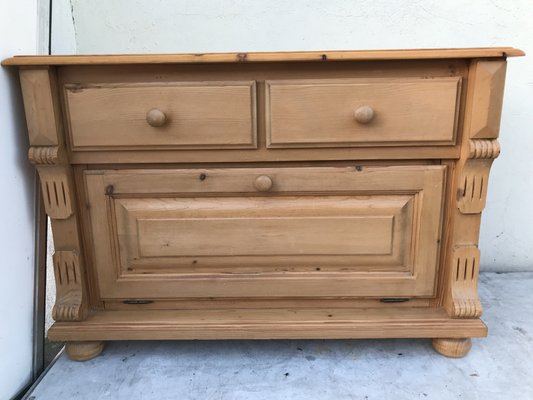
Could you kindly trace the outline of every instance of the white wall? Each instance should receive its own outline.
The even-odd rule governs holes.
[[[308,50],[502,46],[507,44],[527,51],[533,49],[533,1],[529,0],[428,0],[424,1],[402,0],[398,1],[382,0],[281,0],[259,1],[233,0],[118,0],[110,1],[56,0],[53,25],[53,48],[55,53],[135,53]],[[533,124],[533,54],[530,58],[510,59],[501,130],[502,156],[495,162],[491,178],[487,208],[483,218],[481,239],[482,265],[485,270],[532,270],[533,236],[530,228],[533,224],[533,156],[533,136],[530,131]]]
[[[1,122],[0,143],[0,167],[2,183],[2,193],[0,197],[0,253],[2,257],[0,265],[0,399],[9,399],[29,383],[32,376],[34,267],[34,213],[35,207],[34,202],[35,170],[28,162],[26,156],[28,146],[26,128],[19,85],[16,71],[3,68],[0,71],[0,118]],[[37,4],[35,0],[0,0],[0,60],[16,54],[36,54],[37,50],[38,25]]]

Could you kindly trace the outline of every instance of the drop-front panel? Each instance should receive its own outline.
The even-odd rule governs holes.
[[[54,264],[57,292],[51,339],[68,341],[67,350],[73,359],[90,359],[103,350],[102,341],[140,339],[393,338],[432,338],[436,350],[453,358],[468,353],[471,337],[486,336],[477,289],[479,262],[478,238],[481,212],[485,206],[489,169],[499,153],[498,135],[507,57],[524,54],[513,48],[132,56],[14,57],[3,64],[19,66],[30,144],[29,159],[38,169],[46,211],[51,219],[55,245]]]
[[[442,198],[445,167],[433,166],[366,167],[358,169],[351,167],[225,168],[220,169],[87,171],[85,175],[100,295],[102,299],[137,297],[149,299],[180,297],[362,297],[417,297],[434,295],[438,252],[441,235]],[[267,192],[256,187],[263,178],[271,184]]]

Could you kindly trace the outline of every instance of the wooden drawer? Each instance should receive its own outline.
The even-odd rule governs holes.
[[[460,87],[460,77],[427,79],[413,78],[298,80],[275,80],[266,82],[266,121],[267,145],[271,148],[298,147],[329,147],[377,145],[390,146],[401,146],[431,144],[436,145],[451,145],[455,143]]]
[[[251,81],[241,82],[209,82],[110,84],[64,84],[64,93],[67,122],[71,146],[74,150],[137,149],[209,148],[256,148],[256,105],[255,82]]]
[[[440,237],[443,189],[445,166],[399,166],[395,167],[329,167],[87,171],[85,175],[100,295],[104,299],[138,298],[142,299],[198,297],[306,297],[336,296],[379,297],[387,296],[420,297],[433,296]]]

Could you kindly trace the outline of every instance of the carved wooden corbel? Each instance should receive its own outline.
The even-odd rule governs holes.
[[[52,312],[54,320],[59,321],[76,321],[83,320],[86,316],[86,309],[83,297],[83,292],[81,270],[79,257],[75,251],[55,251],[53,258],[56,287],[56,302]]]
[[[462,214],[472,214],[481,213],[485,206],[490,168],[494,160],[500,154],[500,147],[497,140],[469,140],[469,150],[468,159],[465,161],[462,173],[462,177],[459,181],[457,205]]]
[[[461,171],[457,183],[457,205],[458,211],[455,223],[456,227],[455,236],[463,238],[453,248],[450,255],[448,279],[448,292],[444,304],[450,316],[457,318],[479,318],[482,313],[482,307],[477,292],[480,253],[477,244],[477,231],[471,229],[472,225],[479,226],[480,215],[485,206],[487,193],[488,179],[491,166],[494,160],[500,154],[500,145],[496,139],[470,139],[462,160],[460,164]]]
[[[28,158],[30,162],[36,165],[41,182],[42,191],[46,212],[51,218],[58,219],[64,219],[68,218],[73,214],[72,201],[72,191],[71,186],[70,171],[65,159],[58,146],[31,146],[28,152]]]
[[[42,193],[46,212],[50,218],[57,219],[67,219],[73,214],[71,180],[69,176],[69,171],[67,167],[59,166],[53,167],[38,167],[39,175],[41,182]]]
[[[473,318],[480,317],[482,313],[482,307],[477,292],[477,286],[479,271],[479,263],[480,253],[477,246],[460,246],[453,249],[451,278],[452,284],[451,286],[452,294],[449,298],[451,303],[447,307],[455,318]]]

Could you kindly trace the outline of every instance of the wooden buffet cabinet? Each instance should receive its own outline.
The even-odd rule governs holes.
[[[49,339],[67,341],[67,350],[72,359],[88,359],[100,353],[106,340],[183,339],[359,338],[432,338],[436,351],[456,358],[468,353],[471,338],[487,335],[477,291],[479,264],[478,239],[481,213],[485,205],[489,170],[500,150],[497,142],[507,57],[524,55],[514,48],[470,49],[273,53],[93,56],[20,56],[3,61],[5,66],[18,66],[30,139],[29,158],[39,172],[46,211],[51,220],[55,246],[54,261],[57,296]]]

